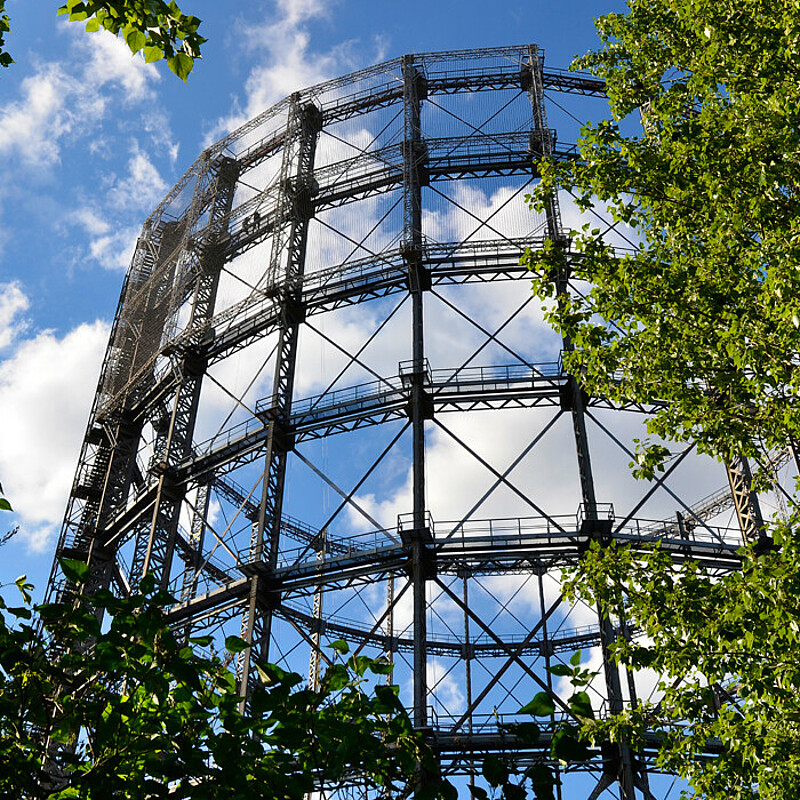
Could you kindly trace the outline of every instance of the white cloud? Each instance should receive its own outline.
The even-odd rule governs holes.
[[[86,55],[82,75],[84,82],[96,90],[115,83],[123,90],[122,99],[128,104],[142,101],[152,97],[152,83],[160,80],[161,76],[153,64],[146,64],[141,55],[132,55],[127,45],[119,38],[105,31],[101,31],[91,36],[87,36],[78,29],[74,35],[74,46]]]
[[[77,210],[68,215],[67,220],[70,223],[81,226],[88,233],[94,236],[102,236],[108,233],[110,229],[110,225],[108,221],[101,216],[98,212],[88,207],[84,207]]]
[[[68,214],[65,219],[65,223],[82,227],[89,236],[88,255],[107,270],[127,269],[132,257],[140,229],[139,224],[144,215],[154,207],[167,191],[168,186],[147,153],[142,151],[137,141],[131,144],[131,154],[127,164],[127,173],[121,177],[113,174],[108,177],[109,189],[96,200]],[[133,224],[126,224],[130,219]]]
[[[68,496],[109,330],[107,323],[99,321],[79,326],[60,338],[48,330],[21,342],[0,369],[0,417],[3,421],[3,445],[0,449],[0,473],[7,496],[11,498],[21,524],[21,533],[31,549],[44,550],[50,548],[61,521]]]
[[[78,53],[78,57],[68,62],[46,62],[39,65],[33,74],[22,80],[19,99],[6,105],[0,115],[0,155],[17,155],[27,167],[47,168],[59,163],[64,140],[91,131],[109,112],[112,86],[122,90],[112,97],[126,105],[142,102],[152,96],[151,83],[161,79],[154,66],[145,64],[140,57],[132,58],[126,44],[105,31],[88,37],[81,32],[75,38],[72,46]]]
[[[68,98],[79,93],[79,84],[75,79],[64,73],[58,64],[45,64],[36,73],[22,80],[20,100],[7,105],[4,111],[0,112],[0,155],[17,155],[28,164],[46,167],[55,164],[60,156],[60,139],[71,132],[80,121],[75,109],[69,107]],[[96,116],[96,112],[86,108],[92,116]]]
[[[154,207],[167,191],[168,186],[147,154],[141,151],[138,143],[134,141],[131,150],[131,155],[127,165],[128,171],[125,177],[115,179],[111,188],[107,193],[104,206],[110,205],[120,210],[141,211],[149,210]]]
[[[125,270],[130,264],[135,248],[139,232],[139,226],[130,226],[92,239],[89,245],[89,254],[104,268],[110,270]]]
[[[24,293],[19,282],[15,281],[10,283],[0,284],[0,349],[8,347],[26,328],[28,323],[23,319],[19,319],[19,315],[27,310],[30,304],[29,299]]]
[[[247,24],[242,37],[243,46],[257,59],[261,54],[261,61],[254,66],[245,84],[246,98],[241,108],[237,101],[232,114],[218,121],[209,134],[209,141],[234,129],[293,92],[331,78],[353,69],[363,61],[363,55],[355,51],[355,41],[345,41],[324,52],[313,51],[308,23],[329,16],[333,3],[328,0],[277,0],[277,15],[270,13],[268,20],[260,25]]]

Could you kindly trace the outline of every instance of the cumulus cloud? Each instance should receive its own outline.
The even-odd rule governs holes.
[[[60,154],[60,140],[74,130],[80,119],[68,102],[68,98],[80,92],[78,82],[62,72],[57,64],[42,65],[35,74],[24,79],[21,86],[21,97],[19,101],[8,104],[0,114],[0,155],[17,155],[29,165],[50,166],[58,161]],[[83,109],[95,117],[96,111],[88,107]]]
[[[29,308],[30,303],[28,298],[23,291],[21,285],[17,280],[10,283],[0,284],[0,349],[8,347],[27,327],[26,321],[19,316]]]
[[[276,6],[263,24],[248,24],[242,39],[243,45],[256,62],[245,84],[245,99],[230,115],[219,120],[209,133],[209,142],[239,126],[293,92],[331,78],[355,68],[362,63],[363,56],[356,51],[355,42],[345,41],[323,52],[314,51],[308,25],[313,21],[323,19],[329,15],[333,4],[328,0],[277,0]]]
[[[35,194],[38,183],[58,179],[62,164],[74,164],[76,151],[83,160],[88,152],[94,157],[88,164],[84,183],[73,184],[69,209],[58,209],[59,195],[50,193],[47,201],[54,205],[48,217],[61,235],[74,225],[88,233],[89,240],[75,257],[76,247],[65,248],[76,261],[95,262],[107,269],[126,268],[142,220],[169,188],[154,161],[155,156],[166,158],[171,166],[176,162],[178,147],[174,144],[167,114],[154,109],[155,86],[161,79],[155,66],[131,55],[126,43],[104,31],[88,37],[74,26],[65,26],[72,57],[64,60],[34,63],[29,75],[22,80],[15,96],[0,111],[0,152],[3,182],[15,191],[15,202],[41,207],[43,203]],[[135,115],[141,109],[142,125],[137,127],[139,140],[131,140],[128,132],[121,133],[116,126],[120,111]],[[130,153],[125,168],[119,171],[119,153]]]
[[[51,548],[64,512],[109,330],[105,322],[84,323],[61,337],[50,331],[43,331],[30,338],[21,340],[8,358],[0,364],[0,417],[3,421],[3,445],[0,449],[0,474],[8,496],[12,498],[21,526],[21,533],[32,549],[43,550]],[[18,306],[24,308],[26,303],[18,301]]]
[[[104,31],[88,37],[78,30],[73,35],[75,47],[84,53],[86,59],[81,73],[86,83],[98,90],[110,85],[117,84],[123,91],[121,98],[126,104],[133,104],[151,98],[153,94],[152,84],[160,80],[161,76],[153,64],[146,64],[140,55],[132,55],[127,45],[122,39]]]
[[[121,210],[141,211],[151,209],[166,193],[168,186],[148,155],[140,149],[138,142],[134,141],[131,148],[131,154],[127,164],[127,174],[123,177],[115,177],[105,199],[105,206],[109,205]]]
[[[130,263],[134,252],[139,232],[139,227],[134,225],[95,237],[89,243],[89,253],[103,268],[111,270],[125,270]]]
[[[89,236],[88,255],[106,270],[126,269],[131,261],[140,229],[140,221],[157,203],[169,188],[148,154],[142,151],[138,142],[133,140],[126,174],[120,175],[111,174],[106,178],[107,190],[96,199],[66,215],[64,223],[82,228]],[[131,224],[120,224],[125,220]]]
[[[91,130],[109,111],[109,88],[116,86],[122,90],[119,95],[127,105],[140,102],[152,96],[152,84],[159,80],[158,72],[139,58],[132,58],[125,43],[105,31],[90,37],[82,36],[72,45],[82,52],[82,57],[68,63],[46,62],[40,64],[33,73],[22,81],[19,99],[6,105],[0,113],[0,155],[17,155],[29,167],[48,168],[59,162],[64,140]]]

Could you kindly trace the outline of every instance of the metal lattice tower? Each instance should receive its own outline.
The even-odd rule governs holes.
[[[241,635],[254,645],[237,666],[243,690],[255,680],[254,657],[309,671],[312,684],[332,655],[326,644],[340,637],[370,654],[386,653],[415,724],[426,731],[448,772],[467,785],[486,753],[513,750],[523,762],[548,751],[549,733],[534,748],[502,733],[497,723],[515,721],[519,707],[544,688],[555,700],[551,727],[567,714],[566,688],[546,670],[580,648],[600,674],[590,688],[597,713],[609,713],[648,695],[654,682],[621,672],[605,658],[605,647],[625,626],[560,596],[560,569],[580,558],[590,541],[660,542],[679,559],[694,558],[721,571],[735,568],[742,538],[759,536],[762,515],[743,459],[729,467],[727,489],[698,499],[727,479],[685,448],[657,482],[638,486],[629,477],[630,443],[648,407],[588,397],[560,366],[560,353],[572,346],[545,330],[519,257],[549,239],[570,250],[557,202],[536,215],[524,205],[540,157],[576,158],[549,126],[559,116],[562,138],[576,135],[573,109],[583,102],[602,112],[603,84],[594,78],[545,68],[541,50],[525,46],[405,56],[292,95],[205,151],[146,222],[125,279],[56,554],[90,562],[91,586],[125,594],[147,573],[178,600],[170,612],[176,626],[196,634]],[[655,737],[641,753],[610,745],[575,772],[563,775],[562,797],[667,797],[673,779],[653,773]],[[575,290],[568,269],[556,279],[558,297]],[[64,590],[63,575],[54,567],[49,587],[51,599]]]

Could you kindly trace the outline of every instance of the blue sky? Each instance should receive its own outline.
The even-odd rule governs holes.
[[[0,479],[17,512],[21,533],[0,552],[0,579],[6,581],[25,571],[41,589],[45,583],[121,282],[139,227],[151,209],[205,146],[295,89],[405,53],[535,42],[545,49],[548,66],[566,67],[573,57],[597,44],[592,18],[623,4],[565,0],[560,3],[465,0],[456,4],[435,0],[387,4],[355,0],[280,0],[276,2],[187,0],[182,7],[203,19],[204,57],[185,86],[161,65],[146,65],[107,33],[86,35],[80,26],[55,17],[56,1],[8,0],[12,31],[7,44],[17,63],[0,75],[0,350]]]

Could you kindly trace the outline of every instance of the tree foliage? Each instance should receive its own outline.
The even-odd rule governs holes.
[[[583,128],[578,162],[543,164],[544,178],[532,200],[539,205],[560,188],[571,193],[579,207],[605,213],[634,230],[636,249],[623,255],[605,243],[602,230],[588,225],[572,235],[571,271],[575,279],[590,282],[587,295],[571,297],[549,311],[549,318],[577,347],[565,360],[587,390],[607,397],[665,401],[666,405],[649,423],[650,432],[669,439],[695,440],[701,450],[724,458],[755,454],[800,436],[798,348],[800,336],[800,7],[791,0],[629,0],[627,14],[608,14],[596,22],[604,45],[575,63],[605,79],[612,117]],[[534,288],[544,298],[554,295],[553,270],[565,269],[564,243],[552,243],[543,254],[529,257],[539,275]]]
[[[24,601],[16,608],[0,602],[0,796],[33,799],[99,798],[300,799],[320,786],[348,777],[393,793],[406,791],[421,764],[433,777],[438,773],[430,751],[413,727],[397,696],[397,688],[377,681],[369,690],[366,678],[388,674],[392,666],[384,659],[348,654],[345,643],[334,643],[339,656],[325,674],[317,691],[304,686],[301,677],[270,664],[259,664],[260,685],[252,692],[247,712],[243,712],[236,682],[227,663],[248,644],[229,636],[224,654],[213,652],[210,638],[184,640],[179,631],[169,629],[163,607],[173,601],[145,579],[141,591],[121,600],[105,590],[30,610],[30,587],[22,577],[16,582]],[[84,563],[65,560],[61,564],[69,579],[79,585],[89,568]],[[430,798],[450,786],[432,780]]]
[[[103,29],[123,38],[133,54],[142,52],[146,62],[150,63],[165,58],[170,70],[185,81],[193,68],[195,59],[200,58],[200,47],[207,40],[198,33],[201,20],[194,16],[184,14],[174,0],[167,2],[163,0],[68,0],[56,13],[68,15],[69,21],[84,22],[87,32],[96,32]],[[10,31],[9,17],[5,12],[5,0],[0,0],[0,66],[7,67],[14,61],[5,49],[4,35]]]
[[[627,14],[609,14],[597,20],[603,46],[576,62],[606,80],[612,118],[585,126],[579,142],[580,159],[573,163],[542,163],[543,179],[530,201],[540,208],[557,192],[568,192],[581,210],[610,216],[633,231],[635,247],[627,253],[609,246],[602,230],[589,225],[527,257],[536,274],[534,289],[547,303],[548,318],[576,347],[565,355],[566,366],[588,392],[617,400],[663,401],[663,408],[647,421],[650,433],[667,440],[696,442],[700,450],[728,461],[742,454],[762,459],[796,441],[799,434],[800,246],[800,6],[788,0],[629,0]],[[749,545],[742,550],[742,569],[722,575],[696,563],[675,564],[668,553],[595,546],[569,578],[567,591],[599,606],[613,621],[623,617],[638,636],[617,641],[612,654],[621,664],[660,676],[658,698],[606,720],[583,720],[581,736],[597,744],[609,739],[641,746],[646,731],[660,735],[659,764],[689,780],[694,796],[716,800],[786,800],[800,796],[800,673],[797,656],[800,639],[800,520],[794,494],[790,521],[768,523],[776,546],[757,555]],[[638,453],[637,476],[652,479],[669,451],[646,441]],[[584,282],[579,293],[554,301],[558,278]]]
[[[745,554],[743,568],[720,579],[712,571],[694,563],[675,565],[670,555],[658,550],[638,553],[626,548],[593,549],[587,556],[584,566],[573,575],[567,592],[597,603],[612,617],[624,616],[639,635],[633,642],[620,637],[611,653],[619,663],[634,670],[649,669],[659,676],[656,697],[605,721],[583,721],[582,736],[594,742],[625,741],[636,747],[644,744],[645,731],[656,732],[661,740],[657,758],[661,767],[686,779],[693,789],[692,797],[721,800],[793,800],[800,795],[800,587],[800,542],[789,526],[773,528],[778,547],[757,557]]]

